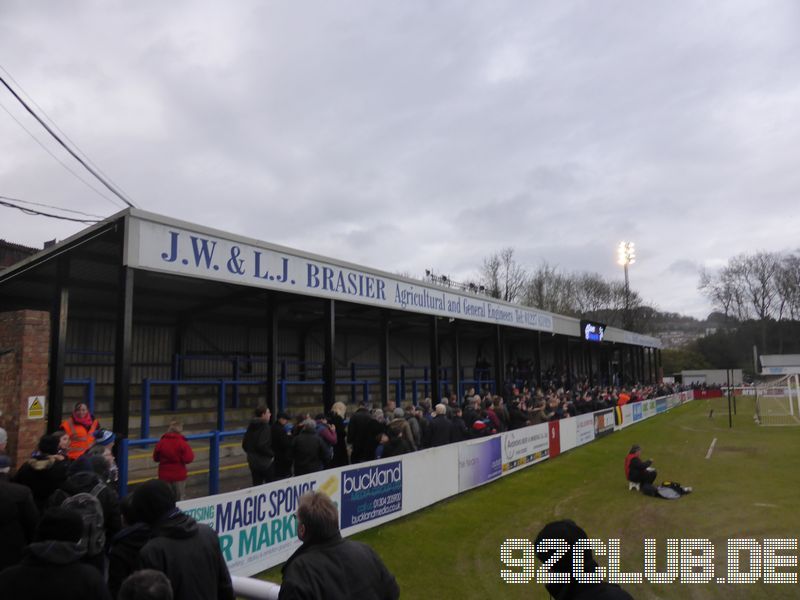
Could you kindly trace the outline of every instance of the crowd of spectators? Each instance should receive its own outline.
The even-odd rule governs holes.
[[[676,388],[670,384],[638,385],[628,387],[591,385],[585,379],[567,387],[564,377],[548,371],[545,385],[532,387],[508,385],[501,395],[485,389],[480,393],[470,387],[462,399],[453,393],[436,405],[428,396],[416,406],[409,404],[401,407],[391,400],[378,408],[362,402],[347,419],[345,404],[337,401],[328,414],[299,413],[293,417],[282,411],[273,422],[266,407],[257,408],[242,444],[247,454],[254,484],[380,458],[389,457],[479,437],[675,393]]]
[[[103,431],[84,405],[78,405],[73,413],[81,421],[40,437],[35,453],[12,474],[10,458],[5,454],[8,434],[0,427],[0,598],[18,599],[143,600],[233,600],[234,596],[230,575],[220,549],[218,536],[210,527],[199,523],[176,507],[176,494],[183,490],[172,482],[182,477],[172,474],[143,483],[120,502],[117,491],[116,465],[110,449],[114,434]],[[172,452],[169,446],[162,444],[157,453],[165,457]],[[176,448],[183,452],[181,439],[172,439]]]

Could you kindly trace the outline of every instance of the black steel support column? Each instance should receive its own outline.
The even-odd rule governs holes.
[[[642,383],[646,383],[645,370],[645,351],[644,347],[639,347],[638,352],[640,364],[640,374],[641,372],[640,380]]]
[[[47,406],[48,431],[54,431],[59,427],[62,417],[64,397],[64,380],[66,345],[69,301],[69,264],[66,257],[60,257],[58,264],[58,271],[56,288],[50,315],[50,346],[49,369],[49,386]]]
[[[429,327],[430,365],[429,370],[430,374],[431,392],[431,398],[434,406],[441,401],[440,393],[440,377],[439,366],[440,368],[439,350],[438,317],[430,316]]]
[[[662,375],[661,370],[662,372],[662,362],[661,349],[657,349],[655,357],[656,359],[656,378],[657,382],[661,382]]]
[[[648,347],[646,349],[647,363],[648,381],[650,384],[654,383],[655,379],[653,372],[653,366],[652,355],[653,349]]]
[[[584,344],[586,344],[588,373],[589,386],[592,387],[594,386],[594,378],[593,359],[592,344],[588,341]]]
[[[324,350],[325,354],[323,370],[323,379],[324,383],[323,392],[323,399],[324,413],[327,414],[331,409],[335,401],[336,374],[335,361],[335,301],[331,299],[329,300],[324,300]]]
[[[573,368],[571,352],[570,347],[569,337],[565,336],[564,341],[565,356],[566,374],[566,384],[568,389],[572,390],[573,378]]]
[[[389,338],[389,319],[387,314],[382,314],[379,343],[379,368],[380,390],[380,396],[384,406],[389,402]],[[401,405],[401,397],[395,398],[396,407]],[[391,414],[386,417],[393,418]]]
[[[115,337],[114,386],[113,427],[117,435],[124,438],[128,438],[129,426],[131,374],[132,348],[132,326],[135,271],[131,267],[121,266],[119,276],[118,300]]]
[[[267,377],[266,402],[272,413],[275,419],[281,405],[280,400],[278,382],[279,371],[278,362],[278,307],[276,297],[272,294],[267,296],[266,311],[267,337]]]
[[[505,388],[505,360],[504,343],[502,330],[500,325],[496,325],[495,346],[495,376],[496,393],[499,395],[503,395]]]
[[[463,401],[463,394],[461,389],[460,391],[460,374],[461,370],[460,347],[460,337],[459,324],[457,321],[453,323],[452,330],[452,340],[453,344],[452,351],[452,364],[451,385],[452,393],[456,393],[458,405],[461,405]]]
[[[542,363],[541,359],[542,349],[542,345],[541,332],[537,330],[536,334],[535,357],[535,369],[537,380],[537,386],[542,387]]]

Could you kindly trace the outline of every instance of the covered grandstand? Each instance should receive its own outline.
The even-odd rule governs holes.
[[[13,355],[17,342],[10,324],[21,315],[38,318],[39,329],[46,329],[48,353],[44,389],[3,395],[4,423],[15,413],[22,424],[25,400],[36,394],[47,397],[43,429],[56,429],[70,400],[85,396],[120,437],[145,437],[164,423],[157,415],[181,412],[185,422],[199,430],[230,428],[242,423],[249,408],[265,402],[276,410],[329,409],[334,401],[415,402],[427,395],[435,400],[455,392],[460,398],[469,387],[503,390],[524,381],[541,382],[547,373],[560,372],[568,383],[583,379],[592,384],[655,382],[660,371],[660,340],[610,327],[588,329],[580,320],[496,300],[470,290],[432,284],[129,208],[0,272],[0,341]],[[16,455],[29,449],[31,440],[20,434]],[[15,359],[2,358],[12,370]]]

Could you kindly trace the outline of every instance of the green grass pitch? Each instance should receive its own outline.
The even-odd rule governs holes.
[[[800,538],[800,427],[769,428],[755,426],[753,399],[739,398],[733,428],[729,430],[726,399],[695,401],[557,457],[378,528],[353,536],[375,548],[398,579],[403,598],[550,598],[541,584],[506,584],[501,578],[500,546],[506,538],[534,538],[542,526],[550,520],[571,518],[584,528],[591,538],[622,540],[622,571],[643,572],[643,538],[655,538],[658,544],[659,570],[663,570],[665,541],[669,538],[708,538],[716,545],[716,575],[725,575],[725,549],[727,538]],[[691,599],[800,598],[800,584],[644,584],[622,586],[637,599]],[[643,446],[643,458],[653,458],[659,480],[671,479],[694,487],[694,493],[675,501],[651,498],[627,489],[623,469],[624,457],[633,442]],[[262,578],[280,582],[279,568],[262,573]],[[705,458],[713,438],[718,438],[710,459]],[[800,574],[800,566],[783,569]]]

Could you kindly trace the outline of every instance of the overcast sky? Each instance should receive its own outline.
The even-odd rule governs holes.
[[[630,270],[631,286],[658,309],[704,317],[711,309],[697,291],[697,268],[719,266],[736,253],[800,248],[800,3],[793,1],[657,2],[623,1],[452,2],[446,1],[204,2],[4,0],[0,3],[0,67],[143,209],[392,272],[421,276],[428,267],[462,281],[476,273],[484,257],[509,245],[530,268],[545,261],[568,271],[591,271],[622,279],[615,252],[620,239],[636,241],[638,262]],[[88,182],[92,179],[28,116],[5,89],[0,89],[0,195],[108,216],[122,205],[99,197],[49,156],[8,113]],[[37,247],[46,239],[67,237],[84,227],[0,207],[0,238]]]

